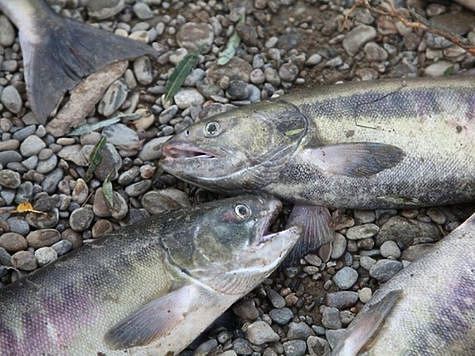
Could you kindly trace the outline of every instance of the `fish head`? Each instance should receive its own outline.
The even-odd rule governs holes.
[[[300,229],[295,227],[272,233],[269,230],[282,207],[282,203],[273,197],[261,195],[244,195],[208,203],[205,207],[201,207],[194,218],[193,228],[184,235],[183,239],[175,239],[171,242],[165,239],[164,244],[173,263],[195,280],[217,291],[229,294],[244,293],[259,283],[277,267],[294,245],[300,236]]]
[[[163,146],[162,151],[164,157],[161,162],[162,167],[170,173],[184,180],[203,187],[219,191],[251,191],[269,184],[276,176],[286,161],[290,159],[303,138],[307,134],[309,120],[293,105],[282,101],[275,102],[263,102],[212,116],[194,124],[186,130],[176,135]]]

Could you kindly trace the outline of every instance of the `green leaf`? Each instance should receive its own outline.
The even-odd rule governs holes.
[[[89,165],[88,169],[84,178],[87,183],[91,180],[94,173],[97,167],[101,162],[102,161],[102,157],[101,152],[107,141],[106,137],[102,136],[100,140],[98,142],[94,147],[93,151],[91,153],[89,161]]]
[[[109,179],[109,175],[107,177],[103,183],[102,187],[102,191],[107,205],[108,205],[109,209],[113,209],[114,205],[114,195],[113,188],[112,184]]]
[[[240,43],[240,38],[236,31],[234,31],[232,35],[229,39],[227,43],[226,49],[219,54],[219,57],[217,61],[218,65],[224,65],[230,61],[233,58]]]
[[[183,84],[186,78],[191,72],[194,67],[198,64],[199,60],[199,52],[194,52],[186,55],[178,64],[170,77],[167,82],[165,90],[166,91],[165,98],[165,102],[171,102],[171,100],[174,96],[179,90]]]
[[[139,119],[141,115],[134,113],[131,114],[120,114],[112,118],[100,121],[96,123],[90,124],[85,124],[77,128],[70,133],[69,132],[69,136],[80,136],[89,133],[98,129],[106,127],[121,121],[125,117],[127,121]]]

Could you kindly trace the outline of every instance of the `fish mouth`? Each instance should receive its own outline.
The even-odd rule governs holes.
[[[167,160],[179,160],[202,159],[212,159],[216,158],[216,154],[210,151],[202,149],[190,144],[184,143],[166,143],[162,148],[162,153]]]

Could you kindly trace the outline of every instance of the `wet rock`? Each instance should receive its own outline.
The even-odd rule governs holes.
[[[310,356],[320,356],[331,353],[330,352],[330,348],[328,342],[323,338],[315,336],[309,336],[307,339],[307,345],[308,351]]]
[[[248,326],[246,333],[247,339],[252,343],[256,345],[260,345],[271,342],[275,342],[280,339],[279,335],[264,321],[257,321]]]
[[[30,251],[19,251],[12,256],[11,260],[14,267],[24,271],[30,271],[34,270],[38,267],[36,258],[35,258],[34,254]]]
[[[88,1],[87,6],[89,16],[93,17],[100,20],[109,18],[114,16],[120,12],[125,6],[125,0],[96,0],[94,1]]]
[[[374,236],[378,233],[379,229],[378,225],[372,224],[363,224],[365,225],[360,225],[349,228],[346,234],[346,237],[351,240],[359,240],[373,237]]]
[[[0,186],[5,187],[3,188],[16,189],[21,183],[21,181],[20,174],[14,171],[7,169],[3,169],[1,170],[0,171]]]
[[[0,247],[4,248],[7,251],[11,253],[26,249],[27,247],[27,242],[25,238],[21,235],[17,233],[13,232],[9,232],[1,235],[0,236]]]
[[[303,340],[291,340],[283,343],[284,351],[285,355],[288,356],[301,356],[305,355],[306,350],[307,346],[306,342]]]
[[[210,24],[204,23],[200,23],[188,22],[183,25],[178,32],[176,36],[177,41],[180,46],[185,48],[190,51],[194,51],[201,50],[201,53],[205,53],[209,52],[213,43],[214,39],[214,34],[213,29]]]
[[[352,268],[350,267],[344,267],[338,271],[333,278],[333,280],[337,286],[341,289],[348,289],[352,287],[356,282],[358,278],[358,272]]]
[[[376,279],[381,282],[385,282],[387,281],[403,268],[402,262],[387,259],[383,259],[376,262],[369,270],[370,276]]]
[[[50,246],[57,242],[61,239],[59,231],[52,229],[39,229],[41,230],[36,230],[29,233],[26,238],[30,247],[37,248],[48,246]]]
[[[185,109],[193,105],[197,105],[198,106],[203,104],[204,100],[204,98],[199,91],[193,88],[184,88],[186,89],[181,89],[174,97],[175,104],[181,109]]]
[[[130,151],[140,149],[141,145],[137,132],[131,129],[123,124],[119,123],[117,124],[111,125],[103,129],[102,134],[107,138],[107,142],[113,145],[119,149],[124,150]]]
[[[187,207],[191,206],[186,193],[174,188],[166,188],[168,189],[155,190],[145,193],[141,201],[144,208],[151,214],[158,214],[162,212],[167,211],[174,210],[183,207]]]
[[[356,55],[361,47],[366,43],[374,39],[377,35],[376,30],[372,27],[367,25],[361,24],[356,27],[345,35],[343,42],[343,47],[350,56]]]
[[[155,138],[146,143],[139,154],[139,158],[144,161],[152,161],[161,157],[161,149],[164,144],[172,137],[170,136],[163,136],[161,137]]]
[[[272,309],[269,313],[269,315],[274,322],[280,325],[286,325],[293,317],[293,313],[289,308],[283,307],[285,308],[276,309]]]
[[[358,293],[350,291],[341,291],[337,292],[329,293],[326,296],[326,302],[327,306],[334,307],[340,309],[348,308],[355,305],[358,300]]]
[[[57,253],[53,248],[49,247],[44,247],[37,249],[34,254],[40,267],[52,262],[56,260],[58,257]]]
[[[117,80],[108,88],[98,106],[97,111],[102,115],[108,117],[115,113],[122,105],[126,99],[128,93],[128,89],[125,83],[121,80]]]
[[[413,244],[415,240],[422,242],[430,242],[439,240],[442,236],[439,230],[435,225],[414,220],[410,220],[400,216],[394,216],[389,219],[381,228],[378,235],[376,237],[376,241],[377,245],[382,245],[385,241],[392,240],[394,241],[403,248]]]
[[[74,230],[80,232],[88,229],[92,222],[94,218],[94,212],[90,206],[86,206],[75,210],[71,214],[69,220],[70,227]]]
[[[15,114],[17,114],[21,111],[23,104],[23,102],[20,95],[15,87],[11,85],[10,85],[6,87],[0,93],[0,102],[10,111]]]

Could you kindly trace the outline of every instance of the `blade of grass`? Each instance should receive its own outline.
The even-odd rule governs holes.
[[[165,103],[170,103],[175,94],[177,93],[183,84],[186,78],[191,72],[198,63],[199,59],[199,52],[193,52],[186,55],[178,64],[172,74],[168,80],[165,90]]]
[[[89,182],[92,178],[95,171],[97,167],[101,162],[102,161],[102,157],[101,153],[107,141],[106,137],[105,136],[101,136],[101,138],[98,142],[94,147],[92,153],[91,151],[89,166],[84,178],[86,182]]]

